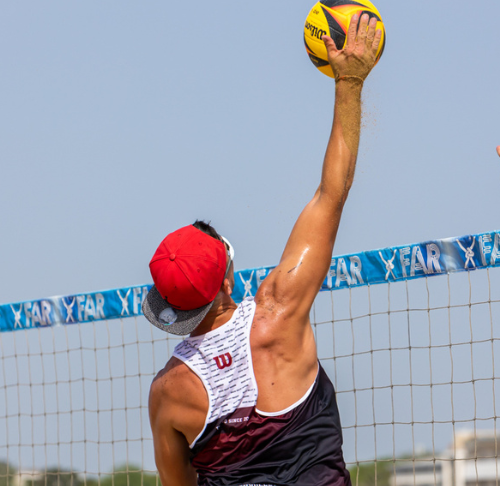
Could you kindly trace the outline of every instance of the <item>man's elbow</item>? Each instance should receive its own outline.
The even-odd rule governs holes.
[[[341,205],[342,209],[348,197],[352,186],[353,185],[353,181],[351,179],[346,185],[344,189],[342,197]]]
[[[352,185],[352,181],[345,181],[342,187],[340,185],[334,188],[328,187],[322,187],[318,196],[315,202],[324,201],[328,201],[328,205],[336,210],[342,210],[347,199]]]

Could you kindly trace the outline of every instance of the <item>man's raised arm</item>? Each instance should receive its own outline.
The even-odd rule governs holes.
[[[376,31],[376,19],[369,20],[368,15],[364,14],[360,20],[357,15],[353,17],[348,31],[346,47],[339,51],[330,37],[323,37],[328,52],[329,60],[336,78],[335,104],[333,125],[324,160],[320,185],[313,198],[300,215],[291,233],[279,265],[264,282],[256,297],[263,302],[270,299],[281,306],[286,318],[293,316],[292,322],[298,323],[299,326],[308,322],[309,311],[329,268],[334,244],[343,208],[353,181],[360,136],[361,112],[361,94],[363,83],[376,62],[376,54],[381,38],[381,31]]]

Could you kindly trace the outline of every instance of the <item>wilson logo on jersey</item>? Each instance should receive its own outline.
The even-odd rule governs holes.
[[[226,353],[224,354],[216,357],[212,359],[214,359],[216,363],[218,368],[221,370],[232,365],[232,357],[230,353]]]

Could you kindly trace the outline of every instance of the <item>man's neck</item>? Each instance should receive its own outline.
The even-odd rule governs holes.
[[[237,304],[229,297],[223,300],[216,301],[204,319],[189,336],[192,337],[203,335],[220,327],[226,323],[232,318],[233,314],[237,307]]]

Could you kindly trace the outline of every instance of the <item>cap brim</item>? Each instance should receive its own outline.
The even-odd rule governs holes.
[[[147,295],[142,305],[142,310],[145,317],[155,326],[164,331],[181,336],[190,334],[203,320],[213,304],[213,301],[206,305],[196,309],[185,311],[173,308],[168,302],[167,300],[163,299],[156,287],[153,286]],[[175,322],[171,324],[166,323],[160,319],[160,313],[168,308],[172,308],[177,314],[177,318]]]

